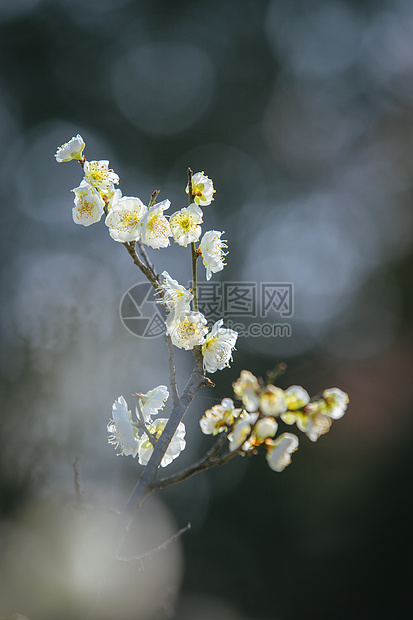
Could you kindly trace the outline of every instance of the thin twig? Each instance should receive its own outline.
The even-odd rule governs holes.
[[[162,479],[152,484],[152,489],[160,489],[185,480],[195,474],[213,467],[224,464],[238,454],[239,450],[235,450],[232,452],[228,452],[220,457],[206,459],[204,458],[187,468],[178,473]]]
[[[272,384],[283,374],[284,374],[287,368],[287,367],[286,363],[282,362],[278,364],[271,370],[267,371],[265,383],[267,384],[271,383]]]
[[[189,204],[192,204],[194,201],[193,193],[192,188],[192,178],[193,172],[191,168],[189,166],[187,170],[188,180],[188,188]]]
[[[164,430],[156,443],[155,447],[139,481],[136,485],[128,501],[124,510],[120,513],[112,540],[113,545],[115,550],[117,550],[129,528],[135,513],[149,494],[152,492],[152,485],[161,462],[177,428],[194,397],[199,388],[207,382],[206,378],[203,371],[203,362],[202,353],[200,347],[196,347],[193,351],[195,363],[192,373],[182,394],[177,405],[173,407],[172,411]]]
[[[204,456],[192,465],[168,477],[163,478],[158,481],[153,483],[152,488],[161,488],[187,478],[196,473],[214,465],[216,461],[212,459],[219,451],[225,443],[232,428],[232,427],[221,433],[218,439]],[[229,454],[237,453],[234,451]],[[209,464],[213,462],[213,465]]]
[[[149,203],[148,208],[151,208],[155,203],[156,199],[160,192],[160,190],[155,190],[151,195]]]
[[[168,477],[163,478],[151,484],[153,489],[164,488],[167,486],[180,482],[190,477],[195,474],[215,466],[224,464],[230,460],[236,455],[242,452],[242,447],[245,442],[238,446],[235,450],[227,452],[219,457],[213,458],[220,450],[225,443],[235,424],[235,421],[226,431],[221,434],[218,440],[202,458],[190,466]],[[251,435],[252,429],[249,436],[246,440],[246,442]]]
[[[136,246],[141,257],[147,267],[151,270],[154,275],[155,276],[156,276],[153,264],[151,262],[144,246],[140,240],[136,240]]]
[[[73,479],[75,492],[76,500],[77,507],[80,508],[82,504],[82,496],[80,488],[80,481],[79,462],[79,458],[77,455],[72,465],[73,471],[74,481]]]
[[[140,404],[139,399],[139,394],[134,394],[134,398],[136,406],[137,413],[139,426],[143,429],[149,440],[153,447],[156,443],[156,440],[152,433],[149,430],[146,425],[146,424]]]
[[[135,265],[137,266],[150,282],[155,289],[158,290],[159,282],[160,278],[158,274],[154,273],[151,269],[140,260],[136,253],[135,246],[135,242],[126,242],[122,244],[126,249],[131,257]]]
[[[197,260],[199,256],[195,247],[195,243],[191,241],[192,263],[192,282],[193,304],[194,312],[198,312],[198,306],[197,283]]]
[[[116,559],[120,561],[127,562],[136,561],[141,562],[146,559],[152,557],[156,553],[165,549],[172,543],[176,541],[179,537],[191,529],[191,523],[188,523],[185,527],[181,529],[167,540],[163,543],[157,546],[151,550],[140,555],[128,558],[122,557],[118,555]]]

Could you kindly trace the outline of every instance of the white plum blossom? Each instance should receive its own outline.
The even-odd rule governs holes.
[[[344,414],[346,410],[348,401],[348,395],[337,388],[332,388],[324,390],[322,397],[310,402],[306,402],[308,395],[303,389],[298,386],[292,386],[291,393],[295,390],[298,396],[299,394],[298,390],[302,390],[301,397],[297,399],[296,405],[302,404],[301,409],[293,409],[294,404],[289,403],[289,409],[281,415],[282,420],[289,425],[296,423],[297,427],[306,434],[311,441],[316,442],[319,438],[330,430],[333,420],[341,418]],[[287,402],[288,402],[287,390],[286,392]]]
[[[139,403],[141,410],[143,416],[145,421],[149,420],[152,416],[157,414],[159,410],[163,409],[165,403],[169,396],[168,388],[164,385],[160,385],[151,390],[144,394],[140,393],[138,394],[139,398]]]
[[[242,409],[235,408],[232,399],[224,398],[221,403],[214,406],[205,412],[204,416],[200,420],[200,426],[203,433],[208,435],[209,434],[215,435],[225,430],[234,423],[235,419],[237,419],[242,411]]]
[[[154,442],[158,441],[163,432],[168,421],[166,418],[159,418],[153,421],[152,416],[157,415],[160,410],[164,407],[165,403],[169,396],[168,388],[164,385],[160,385],[144,394],[139,393],[139,408],[137,407],[137,418],[142,421],[142,416],[147,430],[151,435]],[[176,458],[177,458],[186,445],[185,438],[185,425],[180,422],[165,453],[161,462],[162,468],[168,465]],[[137,450],[139,463],[143,466],[147,464],[153,452],[154,448],[152,443],[145,431],[140,430],[140,442]]]
[[[233,383],[234,394],[240,398],[247,411],[251,412],[253,411],[257,411],[259,406],[259,401],[260,385],[257,378],[248,370],[243,370],[237,381]]]
[[[106,227],[108,226],[110,235],[115,241],[123,243],[128,242],[135,241],[140,238],[141,220],[147,211],[147,207],[142,202],[139,198],[125,196],[120,198],[113,204],[111,209],[105,220]]]
[[[69,141],[58,148],[55,154],[56,161],[60,163],[70,161],[74,159],[81,161],[83,158],[82,154],[85,147],[85,143],[82,138],[80,134],[76,134],[78,135],[73,137]]]
[[[253,434],[256,439],[256,443],[262,443],[266,439],[272,437],[277,433],[278,425],[275,419],[271,417],[266,417],[258,420],[255,425],[253,429]]]
[[[158,289],[162,296],[159,302],[165,305],[169,312],[176,312],[177,314],[190,309],[190,304],[193,299],[193,294],[182,285],[179,284],[176,280],[171,277],[167,271],[162,271],[163,281],[159,286]]]
[[[186,431],[184,423],[180,422],[165,453],[161,462],[161,466],[165,467],[178,457],[186,445],[185,437]],[[147,464],[153,452],[154,448],[151,442],[147,439],[140,444],[138,454],[139,463],[143,466]],[[147,426],[149,432],[153,434],[157,441],[162,434],[162,433],[168,421],[166,418],[160,418]]]
[[[170,245],[169,238],[172,234],[168,220],[163,213],[170,205],[170,201],[167,199],[150,207],[141,220],[141,240],[144,244],[156,249],[166,247]]]
[[[84,166],[84,171],[85,177],[93,187],[104,193],[105,193],[113,189],[113,184],[117,184],[119,181],[118,175],[111,169],[109,169],[109,160],[101,160],[99,161],[85,161]]]
[[[71,190],[75,195],[77,197],[82,197],[90,193],[98,195],[101,199],[101,197],[99,194],[88,181],[84,178],[81,182],[79,186]],[[103,200],[102,199],[102,204],[104,204]]]
[[[303,431],[312,442],[316,442],[318,438],[329,431],[332,424],[332,418],[316,411],[311,413],[304,418],[297,418],[297,424],[298,428]]]
[[[198,205],[207,206],[214,200],[213,195],[215,192],[214,188],[213,183],[203,172],[199,172],[192,175],[192,193],[194,202]],[[189,183],[185,191],[189,194]]]
[[[337,388],[331,388],[324,390],[323,397],[325,400],[326,406],[327,412],[326,410],[327,415],[333,419],[340,419],[344,414],[346,410],[349,399],[347,394],[341,390]]]
[[[88,182],[83,179],[80,185],[72,190],[75,194],[74,206],[72,212],[73,221],[77,224],[87,226],[99,222],[104,212],[104,202],[100,196]]]
[[[135,434],[134,428],[131,422],[131,414],[128,410],[127,404],[123,396],[120,396],[114,403],[112,407],[112,418],[107,425],[107,429],[110,434],[108,439],[108,443],[112,444],[117,448],[119,447],[121,451],[119,454],[124,455],[130,455],[134,457],[137,455],[140,444],[140,440]]]
[[[281,419],[288,425],[292,425],[292,424],[296,423],[298,428],[303,432],[307,432],[306,431],[308,424],[309,416],[309,412],[307,408],[303,410],[298,409],[293,411],[289,410],[285,412],[280,415]]]
[[[282,433],[276,440],[267,439],[266,444],[268,449],[266,457],[269,467],[276,472],[280,472],[284,470],[286,466],[291,463],[291,454],[298,449],[299,441],[295,434],[287,433]]]
[[[246,441],[251,433],[252,427],[258,419],[258,413],[251,413],[243,412],[234,427],[228,438],[230,442],[229,448],[231,452],[242,446],[242,450],[247,450],[254,445]]]
[[[99,191],[100,195],[105,202],[107,206],[108,210],[110,210],[122,196],[122,192],[119,188],[115,188],[112,184],[107,191]]]
[[[237,341],[238,333],[231,329],[222,327],[223,323],[223,319],[219,319],[213,326],[210,332],[206,337],[202,349],[204,369],[209,373],[213,373],[228,366],[232,358],[232,352]]]
[[[202,254],[203,263],[206,269],[206,278],[209,282],[212,276],[212,273],[216,273],[222,270],[225,266],[224,257],[228,254],[224,252],[224,248],[227,248],[226,242],[221,239],[222,232],[212,230],[206,232],[203,236],[199,246]]]
[[[300,409],[307,405],[310,401],[310,397],[308,393],[305,389],[300,386],[293,385],[289,387],[285,392],[285,398],[288,411],[289,410],[295,410]]]
[[[268,385],[262,390],[259,401],[259,407],[264,416],[272,416],[276,417],[285,412],[287,408],[284,391],[280,388],[273,385]]]
[[[201,208],[194,203],[193,203],[187,207],[185,207],[171,216],[169,222],[174,241],[180,245],[186,247],[188,243],[194,242],[198,240],[202,231],[201,226],[203,214]]]
[[[187,350],[192,350],[195,346],[202,345],[205,341],[205,335],[207,331],[207,321],[202,313],[188,310],[185,310],[179,314],[173,313],[172,318],[167,320],[167,331],[171,338],[172,342],[176,347]]]

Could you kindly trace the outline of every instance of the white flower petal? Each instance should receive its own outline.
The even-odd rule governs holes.
[[[167,331],[171,338],[173,344],[177,347],[187,350],[192,350],[195,346],[202,345],[205,341],[205,335],[207,331],[206,323],[206,319],[202,313],[185,310],[183,312],[171,314],[167,321]]]
[[[214,188],[213,183],[203,172],[198,172],[192,175],[192,192],[194,201],[197,205],[206,206],[210,204],[214,200],[213,195],[215,192]],[[188,185],[185,192],[189,193]]]
[[[158,303],[164,303],[167,308],[170,312],[179,314],[184,311],[190,309],[190,304],[193,299],[193,294],[171,277],[167,271],[163,271],[162,275],[164,279],[162,284],[159,285],[159,290],[162,294],[162,296]]]
[[[121,454],[135,457],[138,452],[140,442],[134,433],[126,401],[123,396],[120,396],[114,403],[112,407],[112,415],[113,419],[108,423],[108,432],[111,433],[108,442],[121,449]]]
[[[284,433],[275,440],[273,440],[268,444],[268,451],[266,457],[269,467],[276,472],[282,472],[291,462],[291,454],[298,448],[299,442],[298,438],[294,434],[288,433]]]
[[[169,222],[174,240],[176,242],[180,245],[185,247],[189,244],[198,240],[202,231],[201,226],[203,213],[201,209],[194,203],[188,206],[190,207],[185,207],[171,216]]]
[[[73,221],[77,224],[87,226],[99,222],[104,212],[104,202],[98,193],[87,181],[83,180],[80,186],[72,190],[75,194],[74,206],[72,212]]]
[[[145,420],[149,419],[152,416],[157,414],[159,410],[163,408],[169,396],[169,391],[165,385],[160,385],[149,391],[145,394],[139,394],[140,400],[140,404],[141,410]]]
[[[124,243],[138,240],[140,236],[141,224],[141,220],[147,211],[147,208],[138,197],[128,197],[124,196],[115,202],[105,220],[106,227],[108,226],[111,237],[116,241]]]
[[[84,166],[84,173],[86,178],[92,186],[101,191],[105,192],[109,190],[113,184],[117,184],[119,182],[119,178],[117,174],[113,172],[113,170],[109,169],[109,160],[102,160],[98,161],[94,161],[85,161]]]
[[[206,279],[209,281],[213,273],[217,273],[225,267],[224,258],[228,254],[224,252],[224,248],[228,248],[226,244],[221,238],[222,232],[212,230],[206,232],[203,236],[200,244],[200,248],[202,255],[204,265],[206,269]]]
[[[142,218],[141,223],[141,241],[150,247],[157,249],[169,246],[169,238],[172,234],[168,219],[163,215],[163,211],[169,208],[170,204],[170,200],[165,200],[160,203],[153,205]]]
[[[238,335],[236,331],[223,327],[223,319],[219,319],[213,326],[210,333],[206,336],[202,351],[203,357],[203,365],[205,370],[209,373],[213,373],[228,366],[232,358],[232,352],[235,346]]]
[[[85,144],[82,137],[78,133],[77,136],[71,138],[69,142],[64,144],[56,150],[55,157],[58,163],[70,161],[74,159],[79,160],[83,158],[82,154],[85,147]]]

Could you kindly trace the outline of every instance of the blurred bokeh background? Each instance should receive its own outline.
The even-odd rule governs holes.
[[[41,620],[87,617],[97,580],[106,585],[94,604],[92,618],[207,620],[398,619],[411,599],[413,547],[411,535],[412,401],[413,83],[413,4],[404,0],[209,0],[0,0],[1,264],[2,309],[0,464],[0,616]],[[117,458],[105,439],[112,401],[169,381],[163,340],[134,338],[121,324],[118,309],[124,291],[143,279],[121,246],[111,240],[103,223],[87,228],[72,224],[72,189],[81,181],[81,169],[73,162],[57,165],[53,156],[57,147],[79,132],[85,138],[87,159],[109,159],[125,195],[137,195],[146,203],[155,188],[172,201],[171,213],[185,205],[186,169],[203,170],[215,181],[215,202],[204,211],[205,227],[224,231],[230,250],[225,271],[213,277],[215,281],[293,282],[295,291],[291,338],[240,338],[232,367],[213,376],[217,388],[200,393],[187,416],[188,448],[170,468],[175,471],[199,457],[210,445],[197,426],[203,411],[227,395],[243,367],[261,375],[281,361],[288,365],[280,387],[301,384],[312,394],[336,385],[350,394],[347,415],[314,445],[304,436],[291,466],[281,475],[270,471],[263,457],[237,458],[224,468],[199,475],[150,499],[136,521],[128,552],[142,553],[160,544],[191,521],[192,530],[142,565],[110,567],[111,588],[99,557],[113,524],[113,511],[122,507],[134,485],[139,467],[130,459]],[[190,278],[190,263],[186,251],[175,247],[150,253],[159,271],[166,269],[184,283]],[[190,355],[177,351],[180,389],[190,369]],[[80,495],[75,492],[73,463],[78,456]]]

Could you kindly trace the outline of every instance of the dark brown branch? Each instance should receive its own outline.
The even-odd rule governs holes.
[[[187,171],[188,179],[188,188],[189,204],[191,204],[195,201],[194,200],[192,189],[192,178],[193,172],[191,168],[189,166]]]
[[[134,263],[137,266],[150,282],[157,291],[160,279],[159,275],[154,272],[151,268],[144,264],[136,254],[135,246],[135,242],[126,242],[122,244],[126,248]]]
[[[152,488],[157,489],[164,488],[168,486],[185,480],[195,474],[213,467],[224,464],[230,460],[236,455],[238,454],[239,450],[233,450],[235,451],[226,453],[220,457],[204,459],[201,460],[189,467],[176,474],[153,483]]]

